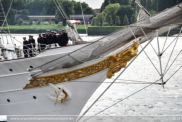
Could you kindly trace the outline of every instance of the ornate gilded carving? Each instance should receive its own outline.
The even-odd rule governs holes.
[[[138,42],[134,42],[134,43],[132,46],[125,50],[115,55],[110,56],[106,59],[95,64],[79,69],[63,73],[59,74],[45,76],[37,77],[30,81],[24,88],[25,89],[29,88],[38,87],[49,85],[49,83],[56,84],[69,81],[74,80],[88,76],[99,72],[108,68],[109,68],[108,72],[107,73],[107,78],[112,78],[116,72],[120,71],[121,69],[126,67],[127,63],[128,62],[134,57],[137,55],[139,43]]]
[[[120,71],[121,69],[126,67],[127,63],[128,62],[134,57],[137,55],[139,43],[138,42],[134,42],[133,46],[132,46],[118,54],[108,57],[108,61],[109,60],[111,64],[109,65],[109,69],[107,73],[107,78],[112,78],[116,72]]]

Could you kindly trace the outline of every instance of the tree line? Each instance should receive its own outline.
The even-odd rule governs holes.
[[[104,0],[103,4],[101,6],[101,10],[99,14],[93,18],[92,23],[93,26],[121,26],[130,24],[136,22],[137,12],[138,14],[139,8],[131,1],[133,0]],[[63,21],[65,25],[65,22],[60,13],[56,7],[53,1],[54,0],[14,0],[7,19],[9,24],[12,25],[15,23],[15,14],[34,15],[56,15],[55,22],[56,23]],[[165,9],[173,6],[182,2],[182,0],[138,0],[152,15]],[[81,14],[81,11],[80,2],[76,2],[75,0],[59,0],[66,12],[69,17],[72,14]],[[86,3],[82,1],[81,5],[82,4],[84,14],[95,14],[94,10]],[[6,14],[9,8],[10,4],[10,2],[13,0],[1,0],[2,3],[4,8]],[[3,19],[1,15],[0,19]]]
[[[136,21],[136,5],[130,0],[104,0],[104,1],[101,7],[101,11],[97,16],[93,18],[92,22],[92,26],[118,26],[127,25]]]
[[[104,0],[104,1],[101,7],[101,11],[97,16],[93,18],[92,22],[92,26],[121,26],[130,24],[136,22],[137,14],[139,10],[139,8],[136,4],[131,1],[133,0]],[[182,2],[182,0],[135,0],[141,3],[149,12],[152,15],[161,11],[167,8],[169,8],[173,6]]]
[[[55,23],[57,23],[61,21],[62,20],[62,16],[60,15],[58,10],[53,0],[14,0],[11,8],[9,14],[8,19],[8,23],[13,25],[15,22],[15,14],[33,15],[56,15],[56,18]],[[76,2],[75,0],[59,0],[66,12],[68,16],[72,14],[81,14],[81,11],[80,2]],[[95,14],[94,10],[90,7],[89,6],[87,3],[83,2],[81,2],[84,14]],[[4,7],[4,8],[6,15],[9,8],[10,4],[12,0],[1,0]]]

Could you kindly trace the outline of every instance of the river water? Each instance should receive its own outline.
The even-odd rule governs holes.
[[[153,116],[164,115],[168,116],[173,115],[182,115],[182,80],[181,76],[182,72],[182,69],[177,72],[171,79],[169,79],[172,74],[182,66],[182,56],[180,52],[182,48],[182,37],[179,37],[178,41],[174,41],[171,46],[167,48],[170,43],[176,38],[174,37],[168,37],[166,45],[163,50],[167,49],[162,56],[161,60],[162,68],[163,73],[167,63],[169,67],[179,53],[179,56],[172,66],[164,76],[164,81],[169,80],[164,88],[160,85],[155,84],[126,99],[121,102],[120,101],[125,98],[148,85],[152,82],[160,79],[160,66],[159,59],[157,55],[158,51],[157,38],[154,39],[151,43],[155,50],[155,52],[150,44],[145,50],[147,54],[151,59],[149,60],[143,51],[139,56],[130,66],[109,89],[98,101],[88,112],[86,115],[90,116],[94,115],[110,106],[115,103],[119,102],[119,103],[100,113],[99,116],[148,116]],[[109,83],[113,81],[120,72],[111,79],[105,80],[103,84],[99,87],[89,100],[83,109],[81,115],[106,88],[109,84]],[[160,51],[162,51],[163,47],[166,37],[159,37],[160,47]],[[28,39],[28,35],[16,35],[16,34],[12,36],[21,42],[23,41],[22,37],[26,36]],[[100,38],[103,36],[93,36],[89,37],[83,37],[84,40],[91,40]],[[95,120],[99,121],[100,120],[105,121],[103,117],[102,119],[98,118],[93,118],[88,121],[95,121]],[[171,53],[176,42],[176,45],[172,54]],[[35,40],[39,36],[34,35]],[[14,41],[17,45],[21,45],[21,44]],[[141,45],[144,47],[147,44],[145,43]],[[170,54],[171,56],[169,63],[168,62],[168,58],[169,60]],[[139,47],[139,51],[141,51],[141,47]],[[155,65],[153,67],[152,62]],[[120,121],[119,119],[114,121]],[[161,80],[158,82],[161,83]]]

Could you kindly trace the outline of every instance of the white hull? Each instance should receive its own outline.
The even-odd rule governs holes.
[[[0,75],[0,115],[78,115],[90,97],[103,81],[106,79],[107,69],[92,75],[79,79],[58,84],[54,85],[58,87],[62,86],[69,91],[70,95],[71,94],[69,99],[65,99],[64,103],[58,103],[54,107],[55,102],[46,96],[49,95],[56,97],[55,91],[50,86],[46,86],[27,89],[22,88],[29,82],[28,78],[30,73],[26,70],[32,66],[38,66],[51,60],[57,58],[70,52],[76,49],[81,47],[80,45],[78,46],[73,46],[73,50],[69,48],[69,52],[65,47],[65,53],[61,48],[53,50],[56,55],[50,55],[52,50],[48,50],[48,51],[36,57],[18,60],[0,62],[0,68],[1,66]],[[43,74],[45,75],[63,72],[76,69],[82,67],[88,66],[97,62],[102,59],[97,60],[88,62],[75,67],[64,69],[59,69]],[[12,73],[9,69],[13,69]],[[36,99],[33,98],[35,95]],[[10,100],[10,102],[7,101]]]
[[[71,98],[67,99],[62,103],[57,103],[55,107],[54,104],[56,103],[52,100],[48,99],[46,95],[49,94],[53,96],[56,96],[53,89],[49,86],[45,86],[41,88],[37,87],[37,88],[28,89],[24,90],[23,89],[8,91],[0,92],[0,115],[78,115],[85,104],[90,97],[93,93],[98,87],[106,78],[107,69],[94,75],[83,78],[76,80],[59,84],[55,85],[56,86],[64,86],[64,88],[68,89],[71,94]],[[11,100],[9,101],[11,102],[7,102],[7,99]],[[35,100],[33,97],[34,95],[36,98]]]

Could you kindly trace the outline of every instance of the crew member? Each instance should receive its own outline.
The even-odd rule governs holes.
[[[56,47],[57,46],[56,43],[58,42],[57,39],[56,32],[51,32],[52,34],[52,41],[51,41],[53,45],[54,43]]]
[[[29,41],[28,41],[30,45],[30,49],[29,53],[31,57],[34,56],[33,49],[35,49],[35,38],[34,40],[32,35],[28,36],[30,37]],[[32,46],[33,44],[33,48]]]
[[[46,38],[47,40],[47,45],[50,45],[51,47],[52,41],[51,43],[52,39],[52,35],[51,35],[49,30],[48,29]]]
[[[40,47],[42,47],[42,50],[44,50],[47,44],[46,36],[45,33],[42,33],[42,44],[44,44]]]
[[[43,41],[42,42],[43,38],[41,36],[41,35],[40,33],[38,38],[37,39],[39,53],[41,50],[42,43]]]
[[[61,48],[62,44],[62,31],[60,29],[58,37],[58,43]]]
[[[28,53],[29,43],[26,39],[26,37],[23,37],[23,41],[24,39],[23,43],[23,47],[24,57],[27,58],[28,57]]]
[[[66,46],[67,45],[69,40],[68,37],[67,32],[66,34],[64,30],[62,30],[62,41],[61,45],[64,46]]]

